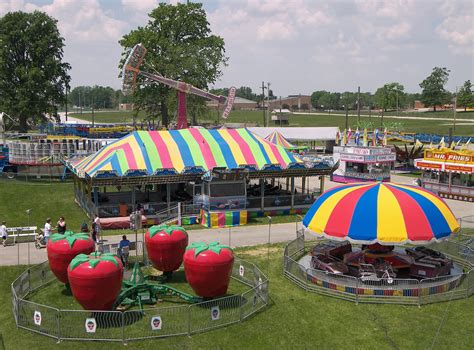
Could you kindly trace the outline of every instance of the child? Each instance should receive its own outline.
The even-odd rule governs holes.
[[[2,243],[4,247],[6,247],[6,243],[8,236],[7,232],[6,223],[7,222],[3,221],[1,226],[0,227],[0,234],[2,238]]]

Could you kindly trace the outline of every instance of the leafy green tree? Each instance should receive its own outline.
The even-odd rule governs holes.
[[[19,121],[19,128],[20,132],[27,132],[29,122],[35,123],[44,119],[48,115],[57,116],[57,105],[65,103],[65,93],[70,81],[68,70],[72,67],[67,63],[63,62],[63,54],[64,40],[57,29],[57,21],[42,12],[36,11],[31,13],[19,12],[11,12],[0,18],[0,109]]]
[[[433,106],[434,112],[436,112],[436,107],[445,103],[449,100],[449,96],[447,92],[444,87],[448,80],[450,71],[446,68],[435,67],[430,75],[424,80],[419,84],[422,89],[421,101],[428,107]]]
[[[347,91],[341,94],[341,107],[342,105],[344,109],[350,109],[348,110],[354,109],[356,108],[357,94],[351,92],[347,92]]]
[[[325,106],[326,108],[326,105],[320,101],[321,97],[330,93],[324,90],[320,90],[318,91],[314,91],[311,95],[311,103],[314,108],[318,109],[323,108],[320,106]]]
[[[464,107],[465,112],[467,108],[473,108],[474,106],[474,95],[472,90],[472,85],[470,81],[471,80],[467,80],[461,88],[458,93],[456,102],[457,106],[461,106]]]
[[[172,5],[162,3],[149,14],[149,22],[143,27],[139,27],[123,37],[119,42],[123,48],[123,58],[119,66],[121,69],[125,58],[133,46],[140,43],[149,49],[141,69],[145,71],[156,72],[169,78],[187,82],[199,88],[206,89],[221,76],[221,67],[226,65],[228,60],[225,55],[224,40],[220,37],[212,34],[202,4],[191,3]],[[163,84],[147,84],[140,75],[137,82],[138,86],[134,94],[134,101],[136,108],[143,109],[152,115],[161,115],[162,123],[166,127],[169,123],[169,101],[176,99],[176,92]]]
[[[399,108],[402,104],[402,101],[404,97],[404,86],[398,82],[386,83],[383,87],[377,89],[374,98],[377,106],[385,111],[389,109],[395,109],[397,106],[397,97],[398,99],[398,104]]]

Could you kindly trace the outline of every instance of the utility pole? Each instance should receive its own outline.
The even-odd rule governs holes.
[[[269,125],[270,113],[269,111],[270,107],[270,82],[267,82],[267,120],[266,124],[267,126]]]
[[[91,97],[91,101],[90,99],[91,103],[92,119],[92,126],[94,126],[94,118],[95,120],[94,116],[95,118],[94,113],[94,100],[92,95]]]
[[[345,106],[345,129],[348,130],[348,103],[346,103]]]
[[[456,117],[457,101],[458,87],[456,87],[455,97],[454,102],[453,121],[453,132],[455,132],[456,122]]]
[[[399,115],[399,93],[397,89],[396,94],[396,104],[397,114],[397,118]]]
[[[359,124],[360,122],[360,86],[358,87],[357,102],[357,120]]]
[[[280,119],[280,128],[282,125],[282,100],[280,95],[280,115],[279,113]]]
[[[265,98],[264,100],[265,95],[264,91],[266,87],[264,83],[264,81],[262,81],[262,87],[261,85],[262,91],[262,98],[263,116],[263,126],[266,127],[266,121],[265,104]]]
[[[79,98],[79,102],[80,114],[82,114],[82,110],[81,95],[81,90],[79,90],[79,96],[78,94]]]
[[[68,119],[68,87],[66,84],[65,97],[66,101],[65,106],[65,120],[67,123]]]

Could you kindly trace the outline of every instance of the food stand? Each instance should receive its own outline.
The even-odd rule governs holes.
[[[422,170],[421,179],[421,186],[445,198],[474,202],[474,151],[470,150],[455,150],[443,148],[441,149],[429,149],[425,150],[423,158],[415,159],[415,167]]]
[[[332,175],[332,181],[344,183],[375,181],[390,181],[390,170],[393,168],[396,156],[392,148],[386,147],[373,147],[351,146],[334,146],[334,162],[339,161],[339,167]]]

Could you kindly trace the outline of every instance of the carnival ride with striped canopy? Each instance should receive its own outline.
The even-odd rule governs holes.
[[[306,232],[335,241],[345,241],[344,245],[338,245],[337,252],[330,246],[327,250],[315,249],[312,259],[313,266],[320,266],[320,256],[329,255],[336,262],[345,264],[347,268],[342,272],[356,277],[367,277],[374,279],[383,277],[392,278],[396,277],[413,278],[435,277],[449,275],[454,266],[453,262],[442,254],[422,246],[445,239],[459,230],[459,224],[447,204],[436,195],[419,187],[390,183],[355,184],[337,187],[322,194],[309,210],[303,220]],[[404,252],[393,248],[394,246],[407,245],[420,247],[407,247]],[[351,243],[361,245],[361,249],[352,249]]]
[[[320,175],[328,175],[333,169],[333,164],[329,160],[315,158],[312,162],[304,162],[293,154],[244,128],[211,130],[200,128],[188,128],[179,130],[155,131],[136,131],[106,146],[94,154],[87,157],[72,157],[63,161],[73,174],[75,186],[76,200],[88,214],[103,217],[126,217],[136,203],[147,204],[148,215],[152,215],[182,203],[186,205],[200,205],[199,196],[207,196],[211,198],[209,181],[215,181],[215,195],[219,197],[214,207],[221,209],[223,203],[229,203],[229,207],[236,208],[235,201],[239,202],[238,208],[244,210],[250,208],[261,211],[277,209],[293,209],[308,208],[312,201],[313,192],[309,193],[308,188],[296,191],[295,178],[301,178],[303,183],[306,178],[318,176],[322,185],[325,178]],[[275,184],[275,179],[286,179],[286,189]],[[224,174],[219,180],[215,176],[217,171]],[[235,194],[238,186],[241,192]],[[120,209],[122,202],[125,207]]]
[[[265,138],[268,141],[274,144],[284,147],[286,150],[294,152],[306,151],[309,148],[306,146],[298,146],[291,143],[279,132],[275,130]]]

